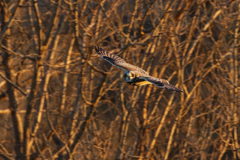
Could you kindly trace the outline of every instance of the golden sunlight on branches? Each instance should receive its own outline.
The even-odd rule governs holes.
[[[203,160],[212,159],[226,160],[233,159],[240,159],[240,129],[239,125],[240,83],[238,79],[240,75],[240,0],[227,1],[171,0],[166,1],[158,0],[131,0],[127,1],[119,0],[112,1],[108,0],[1,0],[0,5],[0,130],[0,159],[8,160],[67,159],[127,160],[131,159],[184,160],[199,159]],[[150,84],[141,86],[130,85],[124,81],[123,75],[124,71],[103,60],[95,51],[96,45],[122,58],[127,62],[146,70],[151,76],[164,79],[184,92],[169,91]]]

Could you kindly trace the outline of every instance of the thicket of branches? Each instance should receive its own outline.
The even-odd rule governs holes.
[[[208,0],[120,0],[113,1],[105,0],[0,0],[0,7],[0,98],[0,159],[110,159],[155,159],[159,160],[176,159],[215,159],[240,159],[239,95],[240,55],[240,1]],[[123,71],[106,62],[97,55],[93,48],[97,45],[123,58],[128,62],[143,68],[153,76],[166,79],[172,84],[182,89],[184,93],[167,91],[152,85],[137,87],[128,85],[122,78]]]

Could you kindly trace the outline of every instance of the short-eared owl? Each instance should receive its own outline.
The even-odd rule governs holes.
[[[151,76],[144,70],[136,66],[130,64],[126,62],[126,61],[119,57],[110,53],[107,51],[97,46],[96,45],[95,49],[98,54],[105,60],[117,67],[121,68],[122,69],[126,71],[123,74],[124,79],[128,84],[135,85],[139,86],[149,84],[153,84],[161,88],[162,88],[173,91],[183,92],[183,91],[176,87],[170,84],[167,80],[161,79],[156,78]]]

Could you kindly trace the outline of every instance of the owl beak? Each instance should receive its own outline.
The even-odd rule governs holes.
[[[131,77],[131,73],[130,75],[128,71],[127,76],[128,74],[128,78],[130,81]]]

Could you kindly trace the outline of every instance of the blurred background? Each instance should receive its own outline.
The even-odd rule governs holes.
[[[240,159],[240,145],[239,109],[240,99],[239,87],[240,65],[240,0],[94,0],[0,0],[0,136],[0,159],[11,160],[60,159],[69,159],[110,160],[114,159],[195,160],[222,160]],[[100,58],[93,49],[96,45],[123,58],[128,62],[145,69],[150,75],[165,79],[185,92],[183,93],[168,91],[149,84],[141,87],[128,85],[122,78],[123,70],[117,68]]]

